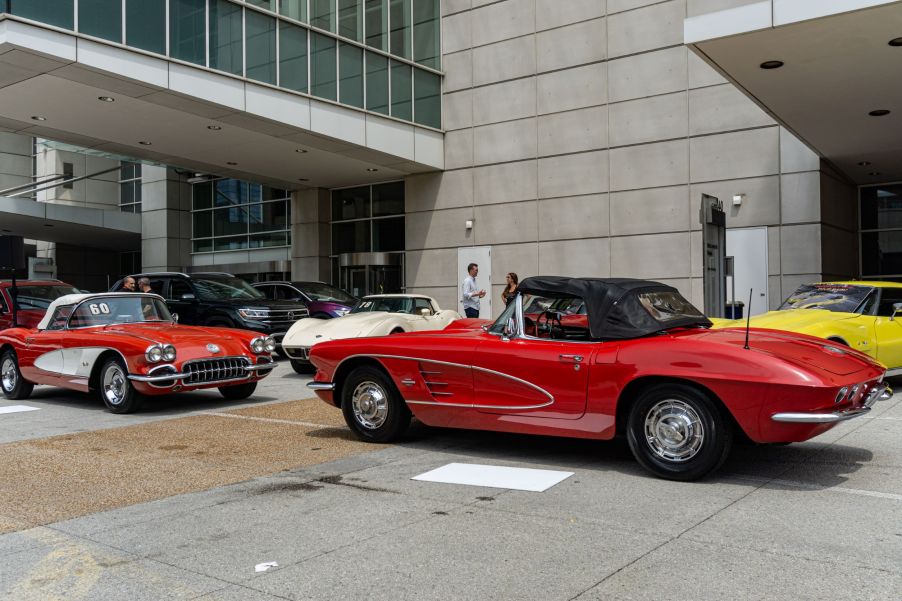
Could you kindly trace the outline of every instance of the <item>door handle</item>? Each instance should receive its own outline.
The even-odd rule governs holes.
[[[566,362],[581,363],[583,360],[583,356],[575,354],[560,354],[558,359],[562,362]]]

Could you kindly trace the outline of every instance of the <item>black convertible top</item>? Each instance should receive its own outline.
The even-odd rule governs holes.
[[[706,317],[680,295],[677,289],[658,282],[625,278],[572,278],[557,276],[538,276],[527,278],[520,282],[517,289],[520,293],[537,295],[550,298],[580,297],[586,305],[591,338],[611,340],[636,338],[666,329],[678,327],[707,326],[713,325]],[[673,313],[668,311],[674,303],[669,301],[676,301],[680,310]],[[670,293],[663,295],[657,295],[653,293]]]

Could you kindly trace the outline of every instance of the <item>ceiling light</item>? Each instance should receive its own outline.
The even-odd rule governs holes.
[[[873,110],[868,113],[871,116],[877,117],[882,116],[888,115],[892,111],[885,109],[879,109],[877,110]]]
[[[370,172],[376,172],[379,170],[376,168],[367,168],[367,171]]]
[[[152,142],[146,141],[139,141],[138,143],[141,145],[145,146],[149,146],[152,145]]]
[[[871,176],[879,176],[880,174],[880,172],[876,172],[877,171],[873,172],[869,172],[868,175]]]
[[[889,45],[894,47],[898,47],[902,46],[902,37],[898,37],[893,39],[888,42]]]
[[[48,119],[46,118],[47,117],[35,115],[37,116],[31,116],[32,121],[33,120],[40,121],[45,121]]]
[[[780,68],[784,65],[784,62],[777,60],[770,60],[764,62],[760,64],[760,68],[768,70]]]
[[[221,126],[215,125],[208,125],[207,128],[209,130],[215,131],[219,131],[223,128]]]
[[[108,96],[100,96],[99,95],[98,100],[105,102],[111,103],[115,101],[116,100],[112,97]]]
[[[858,166],[865,167],[871,165],[871,162],[867,161],[861,161],[857,163]]]
[[[296,149],[295,152],[303,154],[309,152],[305,149]]]
[[[234,166],[238,165],[238,163],[236,162],[230,161],[226,163],[227,165]]]

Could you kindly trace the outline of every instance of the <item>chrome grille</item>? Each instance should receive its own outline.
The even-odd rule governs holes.
[[[189,375],[183,382],[187,385],[191,385],[247,379],[251,373],[245,367],[249,365],[248,359],[241,357],[227,357],[221,358],[188,361],[183,367],[183,372]]]
[[[298,320],[309,316],[309,311],[305,308],[298,308],[289,310],[275,309],[269,310],[267,316],[259,320],[268,325],[274,327],[285,326],[285,329]]]

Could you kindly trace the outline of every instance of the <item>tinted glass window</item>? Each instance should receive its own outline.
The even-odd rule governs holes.
[[[387,50],[388,29],[388,13],[387,0],[366,0],[365,5],[366,45],[385,51]]]
[[[361,108],[364,106],[363,77],[363,50],[358,47],[344,43],[339,43],[339,67],[340,71],[339,94],[339,99],[342,103]]]
[[[417,123],[435,128],[441,128],[441,81],[438,75],[419,69],[415,69],[415,78],[414,87],[415,95],[414,116]]]
[[[76,294],[80,291],[72,286],[58,285],[36,285],[32,286],[24,286],[18,287],[18,293],[16,301],[16,306],[18,310],[46,309],[55,299],[68,294]]]
[[[245,19],[246,35],[246,74],[248,78],[271,84],[276,84],[276,50],[275,19],[254,11],[246,11]]]
[[[122,0],[80,0],[78,5],[79,23],[79,31],[86,34],[116,42],[122,42]]]
[[[205,65],[205,23],[206,19],[205,0],[169,0],[170,57],[202,65]]]
[[[406,64],[394,61],[391,61],[391,115],[400,119],[411,120],[412,116],[412,110],[411,67]]]
[[[280,50],[280,86],[301,92],[306,92],[308,83],[307,54],[307,30],[281,21],[280,28],[279,46]]]
[[[210,67],[234,74],[243,75],[242,32],[242,9],[238,6],[224,0],[217,0],[210,3]]]
[[[339,12],[338,33],[342,36],[358,41],[362,41],[363,35],[363,0],[338,0]]]
[[[894,311],[894,305],[898,303],[902,303],[902,289],[885,288],[880,291],[880,300],[877,311],[877,315],[888,317],[893,315]]]
[[[297,20],[306,22],[307,18],[307,0],[279,0],[279,12],[283,15]]]
[[[312,33],[311,46],[312,57],[311,64],[311,93],[316,96],[335,101],[337,97],[336,72],[336,43],[335,39],[316,33]]]
[[[439,6],[439,0],[416,0],[413,4],[413,22],[414,56],[415,61],[434,68],[438,68],[440,55],[439,42],[440,13]]]
[[[181,300],[183,294],[195,294],[188,283],[180,279],[174,279],[170,281],[169,292],[169,298],[173,300]]]
[[[46,330],[59,330],[65,328],[74,306],[70,305],[58,307],[55,311],[47,326]]]
[[[164,303],[156,298],[135,295],[126,297],[100,297],[86,300],[77,307],[69,320],[69,328],[90,327],[110,324],[143,322],[152,321],[171,321],[171,317]]]
[[[332,191],[332,220],[334,221],[365,218],[370,216],[370,207],[369,186],[353,188]]]
[[[337,302],[345,304],[351,304],[355,303],[357,299],[344,291],[338,288],[322,283],[300,283],[296,285],[302,292],[315,301]]]
[[[73,0],[9,0],[9,13],[67,29],[72,29],[74,21],[74,7]]]
[[[861,204],[861,229],[866,230],[871,229],[902,228],[902,185],[883,185],[878,186],[862,188],[860,192]]]
[[[165,19],[166,12],[165,0],[126,0],[126,44],[145,50],[165,55],[165,34],[166,30]]]
[[[410,41],[411,35],[410,31],[411,19],[411,0],[390,0],[390,53],[406,58],[410,58]]]
[[[794,309],[821,309],[836,312],[855,312],[873,289],[868,286],[858,286],[842,284],[823,283],[800,286],[780,307],[779,310]]]
[[[366,52],[366,109],[387,115],[389,112],[389,94],[388,59],[381,55],[371,52]]]
[[[277,298],[277,293],[278,287],[270,285],[257,285],[259,286],[254,286],[262,295],[268,299],[273,299]]]
[[[433,312],[433,308],[430,302],[426,299],[420,298],[416,298],[414,301],[414,314],[420,314],[423,309],[427,309],[431,313]]]
[[[193,284],[200,298],[204,300],[235,299],[241,299],[254,300],[263,299],[264,296],[243,279],[235,277],[210,277],[197,277],[193,278]]]
[[[385,298],[371,297],[366,297],[359,301],[357,305],[351,309],[350,313],[357,313],[364,312],[379,311],[411,314],[413,309],[413,299],[402,297],[389,297]]]

